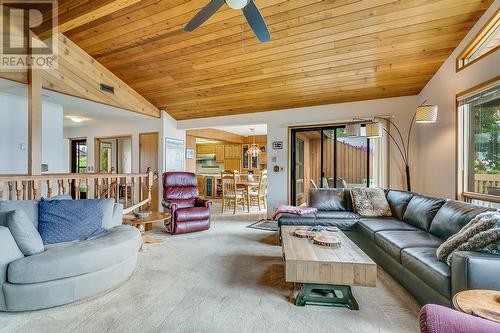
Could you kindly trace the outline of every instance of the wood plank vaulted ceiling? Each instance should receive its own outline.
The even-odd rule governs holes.
[[[272,40],[264,45],[259,43],[244,20],[242,13],[225,6],[194,33],[184,33],[181,28],[210,0],[143,0],[64,33],[73,41],[160,109],[164,109],[177,120],[226,115],[389,97],[418,94],[448,56],[493,1],[486,0],[255,0],[270,28]]]

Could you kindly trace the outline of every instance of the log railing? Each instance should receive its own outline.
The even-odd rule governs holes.
[[[74,199],[80,199],[82,191],[86,194],[86,198],[111,198],[127,207],[131,206],[145,199],[151,199],[151,193],[154,182],[158,176],[149,167],[146,173],[117,174],[115,173],[79,173],[57,174],[47,174],[31,176],[27,175],[0,175],[0,200],[28,200],[39,199],[42,197],[48,198],[59,195],[72,195]]]

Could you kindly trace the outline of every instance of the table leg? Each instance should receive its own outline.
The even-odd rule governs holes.
[[[246,193],[247,209],[248,214],[250,211],[250,201],[249,188],[246,189]]]
[[[359,310],[359,306],[352,293],[350,286],[340,285],[316,284],[304,284],[302,289],[297,296],[295,305],[299,306],[312,305],[318,305],[340,307],[345,307],[354,310]]]

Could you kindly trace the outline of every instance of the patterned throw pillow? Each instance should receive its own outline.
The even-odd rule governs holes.
[[[39,224],[38,226],[40,235],[45,245],[70,241],[83,240],[104,232],[102,225],[103,219],[103,200],[46,200],[42,198],[39,204]]]
[[[382,217],[385,216],[389,217],[392,216],[391,210],[387,200],[385,194],[384,190],[380,188],[351,188],[351,194],[353,205],[354,211],[358,214],[362,216]]]

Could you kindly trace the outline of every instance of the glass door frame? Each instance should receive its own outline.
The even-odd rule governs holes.
[[[296,202],[297,197],[296,188],[296,148],[297,133],[304,132],[316,131],[320,132],[321,143],[320,150],[320,184],[317,184],[319,188],[322,188],[322,180],[325,174],[324,167],[324,140],[325,136],[324,132],[328,130],[333,130],[334,135],[333,156],[333,178],[335,183],[337,176],[337,144],[338,140],[337,135],[337,130],[347,127],[344,125],[332,125],[308,127],[296,127],[290,128],[290,179],[289,177],[290,185],[290,201],[293,206]],[[367,157],[366,170],[366,187],[370,187],[370,139],[366,138],[367,150],[366,159]]]

